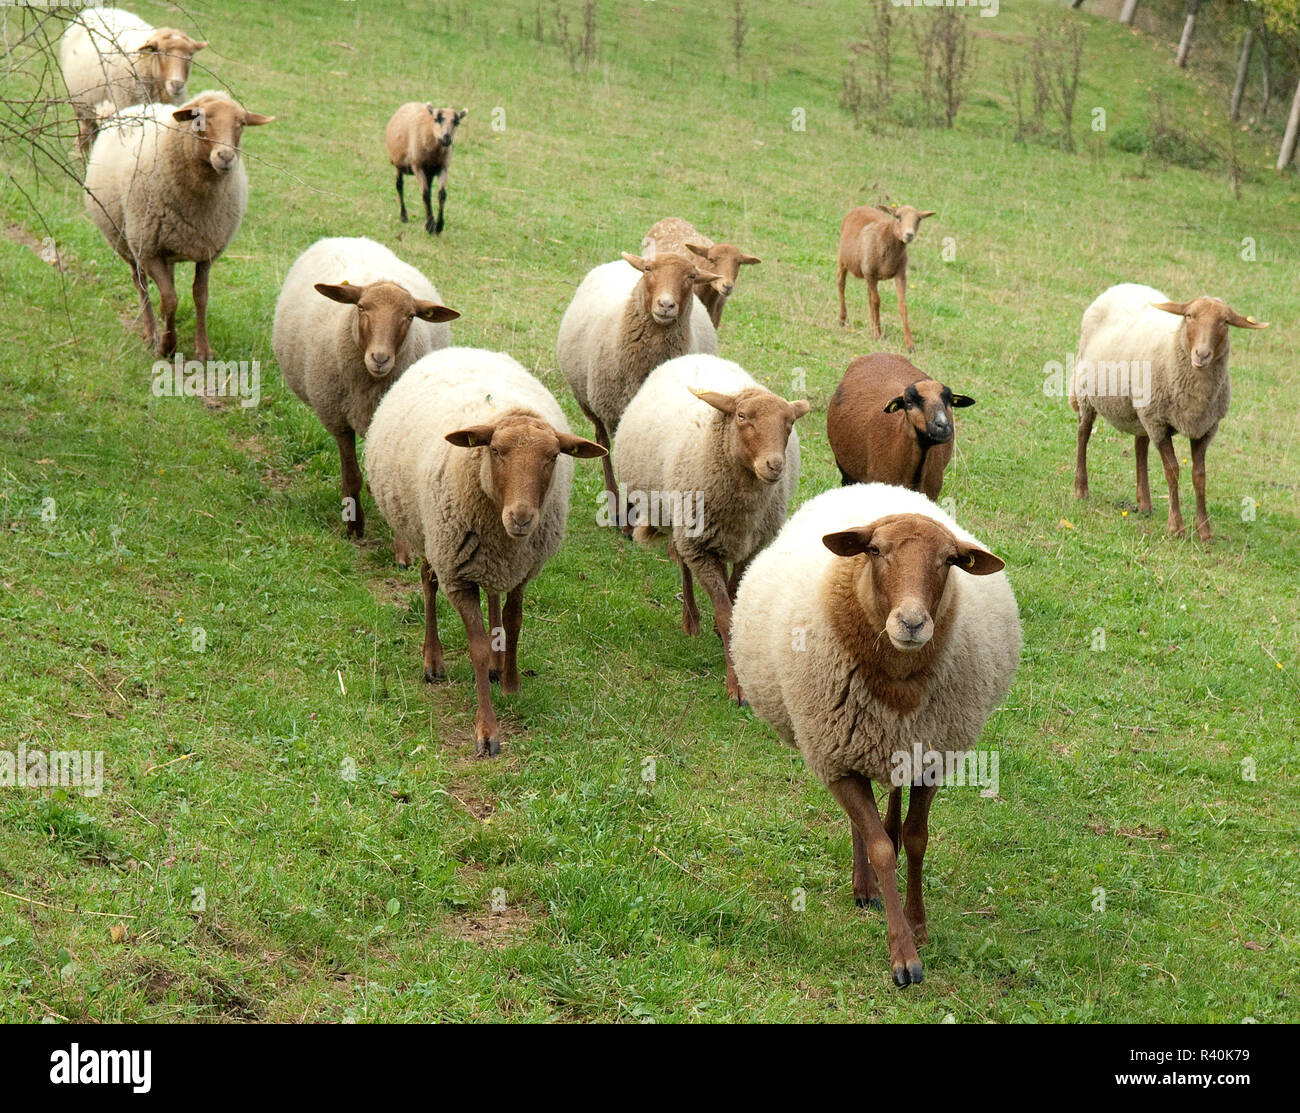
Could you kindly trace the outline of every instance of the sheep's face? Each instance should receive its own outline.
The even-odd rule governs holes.
[[[894,207],[879,206],[880,210],[891,218],[891,230],[896,239],[905,244],[909,244],[916,238],[921,220],[937,214],[937,210],[923,211],[909,205]]]
[[[196,161],[206,162],[217,175],[230,172],[237,165],[243,129],[247,126],[258,126],[272,122],[274,117],[248,112],[237,102],[223,94],[204,92],[172,112],[173,120],[189,126],[191,149]]]
[[[622,258],[642,273],[643,304],[656,323],[665,326],[673,324],[679,317],[689,314],[694,286],[717,281],[721,276],[709,271],[698,271],[690,256],[673,253],[656,254],[651,260],[623,252]]]
[[[507,535],[515,539],[525,539],[535,530],[540,520],[542,506],[552,481],[556,461],[561,453],[578,458],[596,458],[606,455],[606,450],[595,442],[557,430],[541,418],[524,412],[504,415],[497,423],[469,427],[446,435],[446,440],[455,446],[480,450],[482,455],[480,481],[484,493],[500,510],[502,525]]]
[[[903,394],[891,400],[884,408],[886,414],[901,413],[922,445],[950,443],[954,435],[953,408],[972,406],[975,400],[967,396],[953,394],[947,386],[928,378],[910,384]]]
[[[983,548],[957,539],[943,524],[917,513],[885,516],[872,524],[823,536],[823,544],[839,557],[864,558],[855,582],[856,595],[873,631],[884,630],[894,648],[904,653],[924,647],[934,635],[936,614],[940,611],[951,570],[955,567],[970,575],[988,575],[1002,570],[1005,562]]]
[[[426,107],[432,119],[434,139],[437,144],[445,148],[451,147],[454,139],[455,130],[467,114],[468,109],[458,110],[451,108],[436,108],[429,103]]]
[[[141,49],[142,60],[154,68],[159,87],[165,92],[166,97],[174,102],[184,95],[190,72],[193,55],[208,46],[208,42],[195,40],[182,32],[171,28],[160,28],[153,31]]]
[[[713,289],[724,298],[728,297],[733,291],[740,265],[755,265],[761,263],[761,258],[746,254],[731,244],[717,244],[707,247],[700,244],[686,243],[687,250],[706,261],[708,265],[707,269],[718,276],[711,284]]]
[[[727,445],[731,457],[765,483],[776,483],[785,470],[787,444],[795,421],[810,411],[810,403],[805,400],[790,402],[762,388],[750,388],[733,395],[697,390],[695,395],[725,415]]]
[[[381,281],[367,285],[338,285],[316,284],[315,289],[330,300],[356,306],[353,336],[358,349],[362,352],[366,370],[373,378],[382,379],[392,373],[412,322],[416,319],[432,322],[450,321],[460,316],[458,312],[435,302],[414,298],[404,287],[392,282]]]
[[[1154,308],[1183,317],[1186,325],[1186,349],[1193,367],[1202,368],[1216,361],[1227,352],[1229,345],[1229,326],[1252,329],[1265,329],[1268,325],[1240,315],[1220,299],[1205,296],[1182,303],[1152,303]]]

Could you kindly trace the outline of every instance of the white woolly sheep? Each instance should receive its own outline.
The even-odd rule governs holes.
[[[740,265],[758,265],[762,260],[728,243],[717,243],[699,233],[691,223],[679,218],[665,218],[654,225],[643,239],[641,246],[643,258],[652,259],[659,253],[692,253],[704,259],[710,271],[716,273],[719,277],[696,291],[696,295],[704,306],[716,330],[719,326],[723,310],[734,289]]]
[[[691,257],[666,252],[649,261],[624,252],[622,260],[595,267],[585,277],[561,319],[557,344],[557,363],[585,415],[593,422],[597,442],[608,450],[622,414],[651,371],[668,360],[693,352],[717,354],[717,333],[694,293],[694,287],[713,281],[717,275],[698,271]],[[609,455],[603,459],[607,499],[612,508],[617,502],[617,487]]]
[[[84,198],[87,211],[115,251],[128,263],[140,301],[146,335],[161,356],[170,356],[176,348],[174,267],[178,260],[195,262],[193,290],[196,319],[195,355],[200,361],[212,358],[206,326],[209,269],[236,233],[248,204],[248,182],[239,147],[244,127],[267,124],[275,118],[249,112],[224,92],[204,91],[179,108],[163,105],[132,106],[116,114],[96,139],[87,167]],[[165,330],[158,336],[148,290],[149,278],[158,286]]]
[[[615,465],[634,515],[636,540],[647,541],[658,531],[671,531],[670,554],[682,570],[683,631],[691,635],[699,634],[699,614],[693,593],[693,576],[699,579],[712,600],[716,627],[724,645],[728,697],[743,705],[728,647],[735,589],[750,559],[777,535],[786,517],[790,496],[797,490],[800,460],[799,439],[793,423],[809,411],[807,400],[790,402],[763,388],[737,364],[711,355],[693,354],[676,358],[653,370],[624,413],[612,446]]]
[[[558,550],[565,533],[575,458],[603,457],[605,449],[571,433],[558,403],[543,385],[508,355],[467,348],[446,348],[420,358],[390,389],[374,414],[363,452],[367,478],[375,501],[396,535],[406,538],[420,555],[426,625],[423,655],[425,681],[445,677],[443,650],[437,634],[436,594],[439,584],[465,623],[476,684],[475,753],[486,757],[500,752],[499,727],[491,701],[490,681],[499,677],[503,694],[519,691],[517,651],[525,586]],[[483,624],[479,590],[487,594],[492,637]],[[506,594],[504,616],[499,599]]]
[[[928,941],[921,876],[937,762],[947,770],[976,745],[986,720],[1010,688],[1022,649],[1019,616],[1003,563],[922,494],[880,483],[834,489],[808,501],[750,566],[739,587],[732,624],[732,652],[738,678],[755,712],[773,726],[783,742],[800,750],[809,768],[848,813],[853,831],[853,890],[859,906],[886,907],[892,977],[899,986],[921,981],[923,971],[916,947]],[[894,872],[900,838],[909,858],[905,908],[901,907]],[[871,785],[874,779],[892,785],[887,815],[881,822]],[[900,824],[902,784],[912,784],[907,819]]]
[[[851,209],[842,222],[838,259],[839,324],[846,325],[845,283],[848,274],[865,279],[868,289],[872,339],[881,339],[879,281],[894,278],[906,349],[912,353],[914,346],[906,305],[907,246],[915,239],[921,219],[936,215],[935,211],[923,211],[907,206],[863,206]]]
[[[305,249],[289,270],[276,304],[271,345],[287,385],[312,408],[338,444],[341,463],[341,484],[348,534],[364,537],[364,514],[360,503],[361,475],[356,456],[356,435],[365,435],[379,401],[410,365],[427,353],[451,345],[449,322],[460,314],[442,305],[438,291],[420,271],[402,261],[389,249],[367,238],[326,238]],[[401,537],[395,538],[396,559],[403,568],[410,562],[410,551]]]
[[[118,109],[145,103],[183,104],[193,55],[209,45],[171,27],[156,28],[128,11],[112,8],[89,8],[79,11],[65,31],[60,44],[60,65],[79,127],[77,146],[79,151],[87,150],[98,128],[103,101]]]
[[[1153,287],[1123,283],[1107,290],[1090,305],[1083,316],[1077,359],[1069,390],[1070,404],[1079,414],[1075,483],[1076,498],[1089,497],[1086,449],[1098,413],[1116,428],[1135,437],[1137,504],[1143,514],[1152,511],[1147,465],[1149,444],[1154,440],[1162,461],[1169,492],[1168,531],[1180,535],[1184,527],[1179,498],[1179,465],[1171,437],[1176,433],[1190,438],[1198,538],[1206,543],[1214,539],[1206,507],[1205,453],[1228,409],[1230,399],[1229,326],[1254,330],[1269,327],[1235,311],[1219,298],[1203,297],[1176,304]]]
[[[407,173],[415,176],[426,213],[425,232],[440,234],[444,226],[444,209],[451,151],[455,130],[467,114],[469,109],[435,108],[431,103],[409,102],[399,107],[387,124],[385,138],[388,156],[396,171],[396,187],[400,209],[400,220],[405,223],[408,218],[404,199],[403,178]],[[437,218],[433,216],[431,204],[431,183],[436,177],[439,184]]]

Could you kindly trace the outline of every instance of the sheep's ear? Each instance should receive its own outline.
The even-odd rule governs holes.
[[[920,211],[918,214],[918,220],[938,215],[936,210],[930,210],[928,211]]]
[[[728,414],[734,414],[737,407],[736,397],[717,392],[691,388],[692,393],[698,398],[721,412]]]
[[[906,401],[904,396],[898,396],[889,401],[885,407],[883,413],[891,414],[904,407]]]
[[[693,243],[685,243],[687,250],[699,257],[708,258],[708,248],[702,245]]]
[[[1161,302],[1163,303],[1150,303],[1151,307],[1166,312],[1177,315],[1184,315],[1187,310],[1188,303]]]
[[[569,433],[557,432],[557,436],[560,446],[560,451],[565,454],[576,458],[591,459],[607,456],[607,450],[602,446],[591,440]]]
[[[256,126],[268,124],[274,121],[275,117],[256,113],[245,112],[243,123],[247,126]]]
[[[444,322],[456,319],[460,316],[459,312],[434,302],[416,299],[415,304],[415,315],[422,320],[430,322]]]
[[[490,444],[495,431],[495,425],[479,425],[448,433],[444,439],[455,446],[470,448]]]
[[[468,115],[469,110],[467,108],[455,112],[455,123],[458,124]]]
[[[797,420],[808,413],[811,408],[809,400],[799,400],[790,403],[794,419]]]
[[[187,122],[199,117],[201,114],[201,108],[186,106],[174,110],[172,114],[174,120],[181,122]]]
[[[738,258],[738,264],[743,265],[754,265],[759,264],[763,261],[759,258],[751,255],[744,254],[740,254]]]
[[[952,397],[952,406],[955,408],[969,407],[975,405],[975,399],[969,396],[954,394]]]
[[[638,270],[644,272],[646,268],[647,263],[644,258],[625,252],[621,252],[622,257],[625,261]]]
[[[1239,328],[1256,329],[1261,329],[1269,327],[1267,323],[1259,322],[1250,317],[1244,317],[1235,311],[1229,309],[1229,314],[1226,319],[1228,324]]]
[[[693,275],[693,282],[697,284],[709,283],[715,281],[721,280],[723,276],[714,273],[702,271],[696,271]]]
[[[894,209],[884,204],[878,204],[873,206],[879,211],[894,218],[897,215]]]
[[[873,529],[870,525],[824,535],[822,539],[824,545],[834,554],[843,557],[852,557],[868,550]]]
[[[361,286],[355,286],[344,283],[335,285],[319,283],[314,286],[318,293],[334,301],[346,304],[356,304],[360,300],[365,288]]]
[[[948,563],[972,575],[980,576],[993,574],[1002,570],[1005,566],[1005,561],[986,550],[974,545],[958,542],[957,553]]]

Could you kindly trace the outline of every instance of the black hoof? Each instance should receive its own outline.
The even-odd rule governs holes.
[[[490,683],[499,683],[500,679],[500,674],[498,670],[494,668],[490,668],[488,674]]]
[[[748,700],[741,698],[733,701],[738,708],[748,708],[750,705]]]
[[[476,756],[481,757],[494,757],[498,755],[500,751],[500,743],[498,737],[494,737],[487,739],[479,739],[476,743]]]
[[[869,898],[857,897],[856,902],[857,908],[871,908],[877,911],[883,911],[883,900],[879,897]]]
[[[411,566],[407,563],[396,561],[398,570],[406,570]]]
[[[907,987],[910,983],[910,979],[908,971],[906,967],[900,965],[893,968],[892,972],[893,980],[896,986],[903,988]]]
[[[445,670],[435,671],[431,669],[425,669],[424,676],[425,683],[433,683],[436,681],[442,681],[446,679],[446,674]]]
[[[921,962],[918,960],[907,964],[907,972],[912,984],[917,985],[921,984],[923,980],[923,970]]]
[[[435,225],[433,229],[435,234],[441,234],[444,228],[444,224],[440,219]]]
[[[400,222],[405,223],[409,220],[406,213],[400,213],[399,218]]]
[[[426,233],[430,234],[434,234],[434,226],[430,223],[426,223],[425,227]]]

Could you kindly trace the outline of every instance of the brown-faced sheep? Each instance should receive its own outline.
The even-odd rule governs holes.
[[[845,283],[848,274],[865,279],[868,289],[872,338],[881,339],[879,280],[895,279],[899,311],[904,331],[904,342],[909,353],[915,350],[906,307],[907,246],[916,238],[920,220],[937,214],[933,209],[925,212],[907,204],[899,207],[863,206],[852,209],[842,221],[838,259],[839,324],[846,325]]]
[[[704,306],[715,329],[719,327],[723,310],[734,289],[740,265],[758,265],[762,259],[746,253],[730,243],[716,243],[699,233],[691,223],[679,218],[666,218],[656,223],[643,239],[641,247],[643,258],[652,259],[658,253],[679,253],[689,252],[702,258],[710,271],[718,275],[716,279],[696,290],[696,295]]]
[[[387,124],[385,138],[389,160],[396,169],[396,189],[399,200],[400,220],[405,223],[408,219],[404,198],[403,177],[409,173],[415,176],[426,214],[425,231],[439,235],[444,228],[444,211],[449,165],[455,131],[469,109],[437,108],[427,102],[408,102],[399,107]],[[431,205],[431,186],[435,177],[438,181],[438,212],[435,220]]]
[[[905,358],[884,352],[853,359],[832,398],[827,411],[828,439],[844,484],[879,482],[910,488],[936,501],[942,488],[943,474],[953,454],[955,437],[954,408],[974,405],[974,398],[953,393],[947,386],[928,377]]]
[[[1137,504],[1144,514],[1152,509],[1147,467],[1149,444],[1154,441],[1162,460],[1169,493],[1168,532],[1181,535],[1184,527],[1179,498],[1179,465],[1171,437],[1176,433],[1190,438],[1198,538],[1206,543],[1214,539],[1206,507],[1206,451],[1228,409],[1230,397],[1229,328],[1261,329],[1269,326],[1237,313],[1219,298],[1201,297],[1177,304],[1152,287],[1121,283],[1099,296],[1084,313],[1076,363],[1069,390],[1070,405],[1079,413],[1075,483],[1076,498],[1089,497],[1086,449],[1098,413],[1116,428],[1135,437]]]

